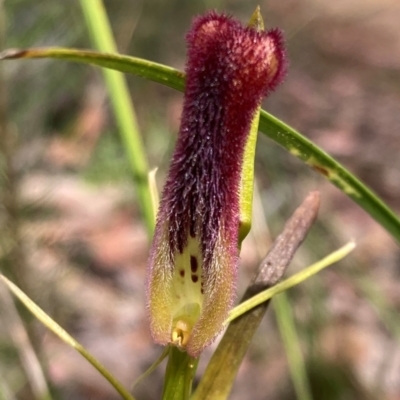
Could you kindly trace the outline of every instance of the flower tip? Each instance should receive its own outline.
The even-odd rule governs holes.
[[[257,31],[263,31],[264,29],[264,22],[261,14],[260,7],[259,5],[258,5],[253,13],[251,17],[248,25],[249,27],[254,29]]]

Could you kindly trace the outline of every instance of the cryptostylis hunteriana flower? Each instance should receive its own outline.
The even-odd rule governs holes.
[[[253,27],[244,27],[237,21],[227,16],[210,12],[195,19],[187,36],[188,50],[188,59],[186,67],[186,85],[180,130],[160,203],[156,226],[147,273],[147,302],[151,332],[155,342],[163,345],[172,344],[187,352],[191,357],[197,357],[205,347],[211,343],[222,329],[226,318],[235,298],[239,252],[238,247],[239,236],[241,175],[245,149],[253,119],[261,103],[262,98],[282,81],[285,68],[285,52],[280,30],[261,31]]]

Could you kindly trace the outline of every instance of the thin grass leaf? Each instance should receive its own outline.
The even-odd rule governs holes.
[[[14,284],[3,275],[0,273],[0,278],[14,295],[18,298],[31,313],[50,330],[71,347],[75,349],[100,372],[100,373],[115,389],[121,396],[124,400],[135,400],[134,398],[112,374],[88,351],[59,325],[37,305],[23,292]]]
[[[103,53],[91,50],[74,49],[54,47],[47,47],[45,48],[17,49],[11,49],[3,51],[0,55],[0,60],[21,59],[28,59],[49,58],[58,59],[97,66],[125,73],[129,73],[164,85],[179,91],[183,91],[185,82],[185,73],[170,67],[144,59],[119,54]]]
[[[156,369],[169,354],[169,350],[170,350],[168,346],[166,346],[163,351],[162,353],[156,361],[141,375],[133,382],[131,386],[131,390],[132,390],[145,379],[153,372],[156,370]]]
[[[312,397],[305,366],[298,336],[296,330],[293,314],[291,310],[291,306],[286,294],[284,292],[274,297],[273,302],[274,308],[276,312],[276,318],[285,349],[285,352],[288,359],[288,363],[297,399],[300,400],[312,400]]]
[[[10,335],[18,352],[21,363],[28,381],[31,387],[34,396],[36,400],[51,400],[52,398],[46,380],[44,371],[36,354],[22,320],[15,306],[14,301],[9,292],[4,286],[0,286],[0,299],[2,304],[4,319]]]
[[[278,294],[292,287],[297,285],[311,277],[327,267],[339,261],[348,255],[356,246],[355,242],[350,242],[322,259],[278,284],[256,295],[232,309],[226,323],[233,321],[236,318]]]
[[[400,219],[376,194],[347,170],[338,162],[309,140],[292,128],[273,116],[262,110],[260,117],[259,130],[292,154],[303,161],[325,177],[365,210],[400,243]],[[0,59],[33,58],[55,58],[94,65],[136,75],[165,85],[183,92],[185,74],[175,69],[143,59],[119,55],[99,53],[93,51],[59,48],[43,48],[45,49],[8,50],[0,54]]]
[[[109,69],[103,69],[103,74],[109,94],[112,107],[120,133],[133,173],[134,182],[138,197],[137,197],[147,228],[149,234],[151,235],[154,229],[152,205],[150,201],[151,197],[147,180],[148,167],[147,163],[146,154],[144,150],[134,109],[126,81],[123,75]],[[113,36],[109,21],[103,4],[101,0],[79,0],[94,47],[101,51],[113,53],[117,53],[117,48]]]
[[[352,174],[341,164],[329,155],[310,140],[303,136],[293,128],[273,116],[262,110],[260,118],[259,130],[287,150],[293,155],[300,159],[326,178],[366,211],[372,217],[381,225],[400,243],[400,219],[374,192]]]

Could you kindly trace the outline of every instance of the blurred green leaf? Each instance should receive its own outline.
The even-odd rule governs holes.
[[[138,196],[138,200],[149,234],[152,235],[154,227],[153,212],[149,187],[147,183],[148,168],[146,155],[141,138],[133,104],[125,78],[121,73],[108,69],[103,69],[103,74],[111,102],[111,104],[123,143],[132,169],[135,186]],[[106,12],[102,0],[80,0],[81,7],[93,44],[98,50],[106,52],[117,53],[117,48]]]
[[[296,329],[294,318],[290,302],[285,292],[284,292],[274,297],[273,302],[276,318],[283,342],[294,387],[296,394],[298,400],[312,400],[311,392],[307,374],[298,336]]]
[[[400,221],[398,217],[378,196],[334,159],[317,146],[294,129],[273,116],[262,110],[260,117],[259,129],[263,133],[324,176],[363,208],[400,243]],[[55,58],[94,65],[132,74],[157,82],[178,90],[183,91],[185,74],[172,68],[143,59],[115,54],[105,54],[92,51],[60,48],[42,48],[44,49],[8,50],[0,54],[0,60],[22,58]]]

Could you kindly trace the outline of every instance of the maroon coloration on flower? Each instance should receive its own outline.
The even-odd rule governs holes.
[[[251,28],[245,28],[238,22],[226,16],[211,12],[195,19],[187,36],[188,56],[186,86],[181,125],[177,143],[162,196],[152,248],[148,276],[148,302],[153,336],[157,342],[165,344],[171,340],[170,332],[166,333],[166,320],[158,320],[154,313],[168,313],[168,307],[159,304],[165,300],[157,298],[166,295],[167,291],[161,284],[154,284],[155,279],[165,280],[164,285],[172,285],[177,256],[189,263],[193,285],[198,281],[198,274],[194,275],[199,267],[201,274],[201,308],[206,311],[221,295],[225,304],[216,306],[215,315],[207,315],[201,312],[187,345],[187,351],[193,356],[197,356],[204,346],[210,343],[222,328],[222,323],[234,300],[238,252],[239,196],[243,155],[252,120],[263,96],[276,87],[282,80],[285,70],[285,55],[281,33],[277,30],[259,32]],[[186,249],[196,247],[192,242],[198,245],[198,255],[186,255]],[[202,330],[207,331],[206,338],[196,340],[196,336],[202,336]],[[181,300],[180,294],[174,292],[177,302]],[[205,318],[214,319],[210,324]],[[223,289],[226,293],[217,293]],[[171,315],[171,324],[175,315]]]
[[[172,257],[175,251],[182,252],[187,240],[189,231],[192,237],[200,234],[205,261],[211,256],[219,226],[222,211],[226,213],[225,219],[232,230],[237,231],[238,199],[242,156],[254,113],[262,98],[280,82],[284,73],[284,56],[281,33],[277,30],[266,32],[257,32],[250,28],[243,28],[240,23],[225,16],[211,13],[196,19],[187,37],[189,47],[185,99],[178,141],[163,194],[160,210],[169,221],[170,229],[169,237]],[[275,46],[274,54],[280,65],[272,76],[269,68],[262,68],[272,45]],[[271,44],[260,48],[265,41]]]

